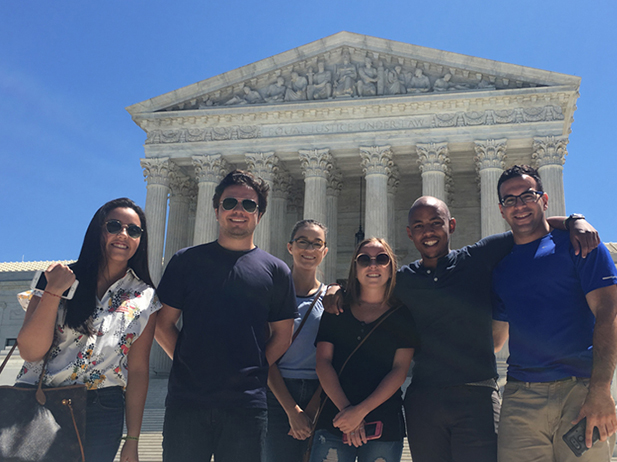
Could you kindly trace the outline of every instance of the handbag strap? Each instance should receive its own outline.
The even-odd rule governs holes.
[[[340,377],[345,367],[349,361],[352,357],[365,342],[369,337],[389,316],[399,309],[403,305],[398,305],[382,315],[382,316],[366,335],[358,344],[354,349],[348,356],[342,366],[337,375]],[[325,405],[329,398],[327,394],[319,407],[313,422],[313,431],[318,423],[317,422],[322,411]],[[314,436],[314,430],[313,433]]]
[[[9,352],[6,356],[0,367],[0,374],[1,374],[9,360],[11,356],[15,350],[17,346],[17,342],[15,342]]]
[[[323,284],[320,284],[320,285],[317,292],[316,293],[310,306],[297,329],[294,333],[292,339],[292,343],[298,336],[301,330],[308,319],[308,318],[310,314],[321,294]]]

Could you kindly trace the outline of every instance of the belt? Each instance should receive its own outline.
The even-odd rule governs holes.
[[[507,376],[507,380],[508,382],[521,383],[554,383],[570,381],[576,381],[580,378],[573,376],[571,376],[551,381],[543,382],[532,382],[521,380],[514,378],[509,375]]]

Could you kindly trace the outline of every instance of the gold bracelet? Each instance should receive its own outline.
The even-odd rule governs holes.
[[[125,440],[131,440],[138,441],[139,439],[139,437],[132,436],[128,436],[128,435],[123,437],[120,439]]]

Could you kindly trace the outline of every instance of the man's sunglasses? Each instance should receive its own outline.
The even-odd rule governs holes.
[[[360,267],[364,268],[368,267],[372,264],[373,260],[377,266],[385,266],[389,265],[390,261],[390,257],[385,253],[380,253],[375,257],[371,257],[366,254],[359,254],[356,258],[356,262]]]
[[[239,200],[235,198],[229,197],[220,202],[221,206],[224,210],[229,211],[233,210],[238,204]],[[258,204],[254,201],[249,199],[245,199],[241,201],[241,203],[244,210],[249,213],[254,213],[258,208]]]
[[[127,235],[132,238],[136,239],[140,238],[144,230],[138,226],[134,224],[123,225],[119,220],[112,219],[105,223],[106,229],[108,233],[113,235],[118,234],[124,229],[126,229]]]

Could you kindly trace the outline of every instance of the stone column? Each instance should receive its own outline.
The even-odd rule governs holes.
[[[230,167],[220,154],[203,156],[196,156],[192,157],[198,183],[197,201],[195,215],[195,225],[193,239],[193,245],[198,245],[216,240],[218,236],[218,224],[213,207],[212,199],[216,187],[225,175]]]
[[[278,169],[278,164],[279,160],[272,150],[271,152],[248,153],[245,155],[248,168],[250,172],[266,181],[272,190],[273,179]],[[269,205],[267,209],[267,213],[263,214],[255,231],[254,242],[256,246],[267,252],[271,252],[271,230],[272,214],[270,210],[271,200],[269,200]]]
[[[393,166],[391,146],[373,146],[371,147],[360,147],[361,165],[366,181],[365,204],[365,237],[375,237],[388,239],[388,210],[387,205],[388,177]]]
[[[270,244],[271,254],[284,261],[288,253],[286,244],[288,240],[291,230],[287,224],[287,202],[290,192],[292,180],[287,170],[285,170],[280,162],[278,174],[274,175],[268,208],[268,213],[270,214],[271,238]]]
[[[167,201],[170,190],[169,186],[170,180],[169,174],[173,167],[168,158],[153,158],[149,159],[141,159],[140,163],[144,171],[144,176],[147,182],[147,192],[145,212],[147,221],[148,231],[148,246],[149,268],[151,277],[155,285],[159,282],[162,275],[163,251],[163,247],[165,239],[165,229],[167,210]]]
[[[198,191],[196,182],[193,181],[193,187],[191,190],[189,198],[189,202],[188,227],[185,246],[192,246],[194,241],[195,226],[196,220],[197,195]]]
[[[325,263],[321,263],[324,268],[324,278],[323,282],[326,284],[336,282],[337,273],[336,275],[338,255],[337,249],[338,241],[338,200],[342,186],[342,175],[340,171],[334,170],[330,176],[327,183],[326,199],[327,211],[327,219],[325,224],[328,229],[328,233],[326,239],[329,250],[328,254],[325,258]]]
[[[478,172],[480,181],[481,205],[481,233],[482,237],[486,237],[490,235],[505,232],[507,228],[506,223],[501,216],[498,203],[499,203],[497,188],[499,178],[504,171],[506,155],[507,139],[502,139],[496,140],[490,139],[475,141],[475,149],[476,155],[475,159],[477,172]]]
[[[419,166],[422,176],[422,194],[435,197],[442,200],[447,203],[448,199],[449,179],[450,173],[447,142],[440,143],[417,144],[416,148],[419,159],[418,160]]]
[[[396,236],[397,232],[396,225],[395,199],[398,186],[400,182],[400,173],[399,168],[394,164],[390,169],[390,175],[388,176],[387,191],[387,205],[388,227],[388,236],[387,241],[394,250],[396,247]]]
[[[163,266],[163,247],[165,239],[165,229],[167,210],[167,202],[170,189],[170,174],[174,167],[168,158],[153,158],[149,159],[141,159],[140,163],[144,171],[144,176],[147,182],[147,194],[145,211],[148,229],[148,246],[149,270],[153,282],[156,286],[161,279]],[[171,367],[171,361],[164,351],[157,343],[153,342],[150,357],[150,370],[156,373],[167,373]]]
[[[546,217],[559,216],[565,216],[566,212],[563,182],[563,167],[567,153],[567,145],[569,141],[567,136],[556,137],[552,136],[534,138],[532,158],[542,180],[544,192],[548,194],[548,207],[546,213]]]
[[[287,203],[286,214],[286,227],[285,242],[289,239],[291,231],[296,223],[303,218],[303,205],[304,201],[303,196],[303,188],[297,182],[291,183],[290,191]],[[291,256],[289,253],[285,253],[285,258],[283,259],[291,268],[293,261]]]
[[[300,150],[299,155],[302,169],[305,180],[304,207],[304,219],[313,219],[325,224],[327,222],[326,203],[327,180],[333,167],[332,158],[328,149],[313,149],[311,150]]]
[[[165,245],[165,250],[164,265],[165,267],[176,252],[187,245],[187,241],[189,222],[189,208],[190,196],[193,189],[193,180],[177,171],[173,171],[170,176],[170,187],[171,191],[169,203],[169,218],[167,226],[167,235]]]

